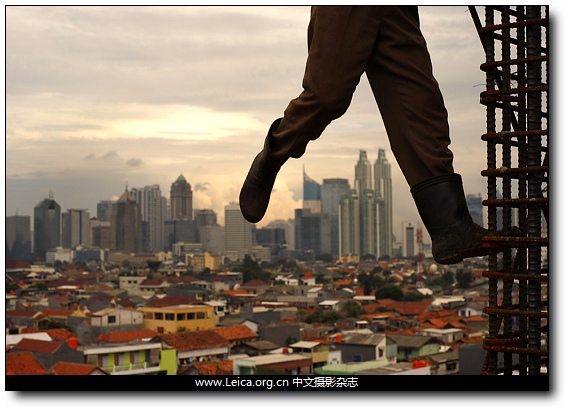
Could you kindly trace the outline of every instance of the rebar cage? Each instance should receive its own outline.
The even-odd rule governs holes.
[[[482,375],[540,375],[548,373],[548,242],[549,214],[548,181],[549,177],[548,154],[548,88],[549,80],[548,23],[548,6],[485,6],[485,25],[483,27],[475,7],[469,6],[470,11],[485,52],[486,60],[479,68],[486,74],[486,90],[480,94],[480,103],[486,107],[486,133],[480,137],[486,142],[487,168],[480,173],[487,178],[487,198],[482,204],[488,208],[488,230],[505,230],[505,236],[485,237],[482,243],[490,249],[488,268],[483,274],[489,281],[489,303],[483,312],[489,316],[489,333],[482,343],[486,352]],[[516,225],[520,231],[519,237],[510,231]]]

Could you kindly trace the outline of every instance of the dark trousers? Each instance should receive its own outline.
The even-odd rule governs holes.
[[[454,172],[452,164],[453,156],[448,147],[450,143],[447,113],[441,92],[432,72],[432,65],[425,41],[419,27],[418,8],[411,6],[313,6],[311,12],[311,18],[308,30],[308,55],[303,82],[303,92],[289,103],[279,127],[272,133],[271,152],[275,158],[301,157],[310,141],[318,138],[329,123],[343,115],[349,107],[354,92],[362,74],[366,73],[384,123],[393,153],[410,187],[418,182],[430,177]]]

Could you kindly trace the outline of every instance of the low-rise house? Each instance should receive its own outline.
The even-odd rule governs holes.
[[[462,329],[451,328],[443,329],[437,329],[429,328],[427,329],[423,329],[420,333],[424,336],[430,336],[436,338],[444,343],[449,343],[458,341],[463,338],[464,332]]]
[[[312,360],[313,368],[320,367],[328,363],[328,358],[330,347],[326,345],[319,342],[311,341],[299,341],[290,345],[294,352],[300,354],[310,357]]]
[[[217,327],[213,331],[229,341],[232,346],[246,342],[256,341],[258,335],[254,332],[248,327],[244,325],[238,325],[240,326]]]
[[[251,280],[246,282],[241,285],[241,289],[243,289],[252,294],[260,295],[265,294],[270,287],[270,284],[260,280]]]
[[[32,352],[16,352],[18,353],[7,352],[5,356],[5,375],[31,375],[45,372],[45,369]]]
[[[145,306],[138,309],[144,314],[143,328],[153,330],[159,333],[175,333],[183,330],[190,331],[208,330],[215,327],[214,307],[203,304],[189,304],[164,307],[149,307]]]
[[[196,362],[214,362],[228,359],[229,349],[230,342],[212,330],[204,330],[206,331],[180,332],[164,334],[151,340],[154,342],[161,342],[164,349],[173,349],[176,354],[176,365],[179,367],[185,365],[189,365]]]
[[[433,355],[427,356],[426,359],[429,360],[431,365],[432,365],[431,374],[438,375],[459,375],[459,350],[451,350],[446,352],[440,353]]]
[[[93,329],[97,330],[97,334],[103,334],[118,330],[124,330],[139,329],[143,327],[143,312],[125,309],[116,305],[115,303],[111,303],[111,307],[92,313],[90,316],[90,324]]]
[[[112,375],[125,375],[168,374],[176,374],[176,367],[175,352],[172,350],[162,349],[160,342],[140,342],[136,341],[129,343],[108,343],[104,341],[98,344],[85,345],[79,348],[84,354],[84,363],[96,366],[101,369],[108,372]]]
[[[49,370],[49,373],[60,375],[68,375],[72,376],[85,375],[109,375],[109,373],[95,366],[87,364],[80,363],[58,362]]]
[[[287,346],[291,343],[297,342],[300,338],[300,325],[296,323],[280,321],[278,322],[272,322],[267,325],[263,325],[259,327],[259,336],[261,340],[267,340],[272,342],[281,347]]]
[[[233,374],[236,375],[272,374],[273,371],[280,372],[280,374],[290,374],[294,375],[307,374],[312,374],[313,370],[312,359],[305,355],[290,353],[276,353],[233,360]]]
[[[83,363],[83,353],[80,351],[72,348],[67,342],[53,341],[48,341],[24,338],[12,348],[9,352],[15,353],[24,352],[31,352],[47,372],[55,363],[62,361],[79,363]]]
[[[281,347],[269,341],[263,340],[258,340],[250,342],[245,342],[232,346],[230,353],[230,355],[236,355],[245,354],[249,356],[255,356],[267,354]]]
[[[225,376],[229,376],[233,375],[233,360],[223,360],[218,362],[196,363],[189,366],[183,366],[178,370],[177,375],[204,375]]]
[[[342,359],[343,362],[358,362],[387,360],[386,348],[386,336],[381,334],[350,332],[352,333],[344,333],[336,335],[335,341],[332,345],[335,349],[341,351]]]
[[[428,336],[416,335],[407,335],[387,334],[387,338],[397,344],[397,355],[398,361],[403,361],[439,353],[441,346],[441,342],[436,338]]]

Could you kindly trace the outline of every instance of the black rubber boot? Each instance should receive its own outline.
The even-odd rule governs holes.
[[[239,199],[240,208],[243,215],[246,220],[253,223],[257,223],[263,218],[268,206],[273,186],[278,172],[287,159],[276,159],[271,156],[270,139],[272,133],[278,126],[282,118],[279,118],[272,123],[266,137],[263,150],[256,156],[253,162],[240,192]]]
[[[468,209],[464,193],[461,176],[457,174],[446,174],[427,179],[413,186],[411,192],[422,220],[432,239],[432,253],[435,261],[440,264],[455,264],[466,258],[488,255],[488,250],[483,248],[482,239],[485,235],[500,234],[485,229],[474,223]]]

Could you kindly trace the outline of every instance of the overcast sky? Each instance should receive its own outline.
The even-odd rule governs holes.
[[[157,184],[168,199],[171,184],[182,173],[194,190],[194,208],[215,210],[222,225],[225,205],[236,199],[253,157],[261,148],[270,122],[281,116],[289,101],[299,95],[307,52],[306,42],[309,8],[300,6],[194,7],[95,6],[19,7],[6,7],[6,215],[33,215],[33,207],[52,192],[63,212],[72,208],[86,208],[95,217],[97,202],[119,197],[125,189]],[[485,131],[485,108],[479,102],[480,92],[484,90],[485,77],[479,66],[486,59],[467,6],[432,7],[420,6],[421,25],[449,114],[455,170],[463,175],[466,193],[486,195],[486,179],[479,174],[486,166],[486,144],[479,138]],[[378,148],[384,148],[392,165],[394,232],[399,239],[401,221],[420,221],[407,185],[392,154],[382,121],[365,75],[346,114],[331,124],[317,141],[311,143],[302,159],[288,161],[280,172],[267,215],[257,226],[265,226],[270,220],[294,218],[294,210],[302,206],[302,170],[322,184],[324,178],[347,178],[353,184],[354,170],[361,148],[367,151],[370,162],[376,161]],[[484,19],[482,7],[478,14]]]

